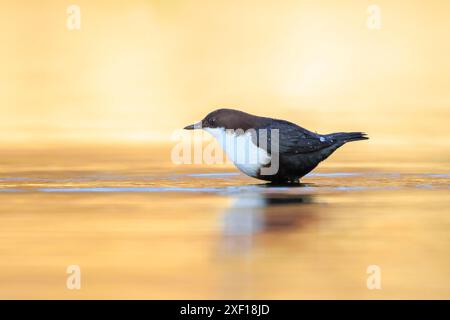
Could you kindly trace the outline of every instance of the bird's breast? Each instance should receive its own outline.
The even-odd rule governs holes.
[[[258,177],[261,167],[266,165],[271,162],[271,158],[267,151],[257,146],[253,141],[252,136],[256,132],[243,132],[232,130],[227,130],[220,128],[206,128],[204,129],[215,137],[225,152],[227,156],[234,164],[237,167],[244,173],[252,177]]]

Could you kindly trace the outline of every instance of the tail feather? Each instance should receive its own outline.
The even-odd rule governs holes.
[[[341,132],[337,133],[333,133],[326,136],[330,138],[344,143],[352,141],[365,140],[369,139],[366,133],[362,132]]]

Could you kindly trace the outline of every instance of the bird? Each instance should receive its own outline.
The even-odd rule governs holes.
[[[349,142],[369,139],[365,132],[341,132],[326,134],[320,134],[308,130],[289,121],[253,115],[239,110],[222,108],[211,112],[199,122],[186,126],[185,130],[203,129],[212,135],[219,143],[229,158],[239,170],[250,177],[278,184],[300,184],[300,179],[317,167],[319,163],[326,159],[341,146]]]

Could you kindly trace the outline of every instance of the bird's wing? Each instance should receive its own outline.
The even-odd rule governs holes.
[[[329,147],[335,144],[336,140],[323,135],[317,134],[289,122],[281,120],[275,120],[263,128],[259,128],[258,133],[252,140],[257,143],[258,147],[265,149],[270,154],[278,149],[278,152],[284,154],[303,154],[316,152]],[[267,141],[265,138],[264,134],[267,134]]]

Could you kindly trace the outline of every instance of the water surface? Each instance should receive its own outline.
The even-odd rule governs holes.
[[[169,161],[167,152],[151,152],[145,148],[71,148],[41,149],[6,150],[0,165],[0,298],[201,298],[226,299],[381,298],[450,298],[450,209],[450,170],[446,164],[432,162],[379,164],[361,161],[349,163],[331,160],[303,179],[303,184],[295,187],[275,186],[246,177],[230,166],[194,165],[175,166]],[[82,269],[82,290],[74,291],[66,288],[66,268],[74,263]],[[382,289],[368,290],[366,269],[371,265],[380,266],[382,275]]]

